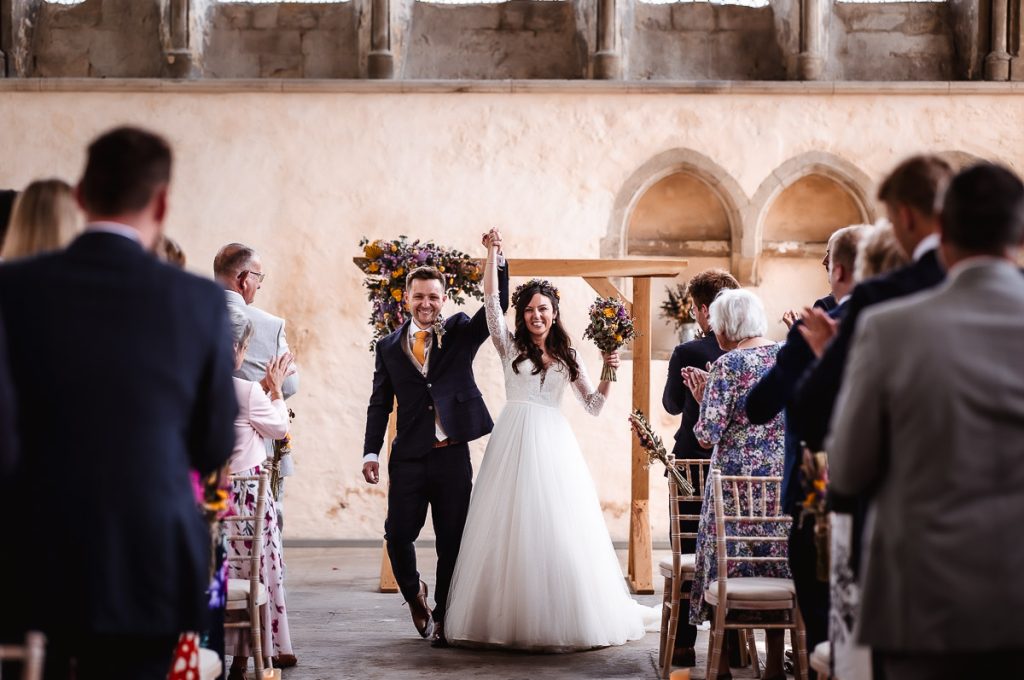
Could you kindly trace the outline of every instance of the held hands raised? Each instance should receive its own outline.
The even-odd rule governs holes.
[[[491,259],[492,251],[500,254],[502,251],[502,239],[500,231],[496,228],[493,228],[486,233],[482,235],[482,243],[484,247],[488,249],[488,259]]]

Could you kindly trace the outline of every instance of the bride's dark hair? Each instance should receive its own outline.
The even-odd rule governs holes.
[[[512,363],[512,368],[515,373],[519,373],[518,364],[528,359],[534,364],[531,374],[539,374],[543,369],[542,351],[533,340],[524,320],[525,310],[534,296],[539,293],[550,301],[553,313],[553,322],[545,341],[545,347],[548,353],[568,369],[570,381],[575,381],[580,375],[575,351],[571,345],[571,339],[561,324],[557,323],[559,315],[559,292],[549,281],[533,279],[517,288],[512,297],[512,302],[515,308],[515,331],[513,337],[520,354]]]

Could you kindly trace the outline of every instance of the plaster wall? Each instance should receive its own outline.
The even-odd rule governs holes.
[[[748,197],[785,161],[817,149],[844,158],[876,181],[906,155],[927,149],[958,150],[1003,161],[1018,169],[1024,150],[1024,97],[1002,94],[733,94],[705,95],[589,94],[582,90],[526,94],[296,92],[292,93],[191,91],[183,85],[176,91],[43,92],[5,91],[0,98],[0,153],[19,162],[0,165],[0,186],[20,188],[35,178],[54,175],[75,181],[81,171],[87,141],[111,126],[132,122],[162,132],[174,144],[176,159],[168,232],[182,243],[193,271],[207,276],[217,247],[239,239],[261,250],[267,275],[257,304],[288,319],[288,336],[302,369],[302,390],[292,401],[297,473],[288,483],[288,536],[294,539],[377,538],[382,532],[385,487],[367,487],[360,478],[361,441],[374,358],[366,351],[368,306],[353,259],[359,239],[409,234],[479,254],[479,234],[494,225],[503,228],[510,258],[598,257],[617,193],[631,175],[653,157],[673,149],[691,149],[714,160]],[[593,420],[568,396],[564,408],[589,461],[613,537],[622,540],[628,532],[630,434],[627,425],[632,365],[627,361],[602,415]],[[765,300],[773,337],[783,336],[782,311],[809,303],[827,291],[818,257],[763,259],[761,285],[754,289]],[[580,338],[592,292],[582,281],[559,279],[565,317],[592,375],[598,370],[598,352]],[[495,416],[503,403],[502,376],[494,350],[485,345],[476,359],[478,381]],[[667,363],[656,361],[652,367],[652,416],[667,441],[678,423],[659,408]],[[654,538],[666,536],[662,473],[650,471]],[[726,258],[692,258],[690,272],[729,264]],[[486,441],[471,447],[478,463]]]

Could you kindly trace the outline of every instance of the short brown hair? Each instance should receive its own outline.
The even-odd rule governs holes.
[[[842,228],[833,233],[829,240],[829,270],[837,264],[843,266],[846,271],[852,274],[857,254],[859,243],[871,225],[851,225]]]
[[[909,158],[896,167],[882,183],[878,192],[878,199],[887,204],[905,205],[915,209],[924,215],[931,217],[939,214],[945,192],[954,173],[949,163],[939,157],[931,155],[920,155]]]
[[[729,273],[720,269],[711,269],[699,273],[692,278],[688,284],[687,292],[697,306],[709,306],[721,291],[727,289],[740,289],[739,282]]]
[[[157,135],[137,128],[121,127],[104,134],[90,144],[86,166],[80,185],[80,197],[85,208],[91,213],[101,216],[115,216],[142,210],[152,199],[158,189],[170,181],[172,158],[170,146],[165,140]]]
[[[421,266],[410,271],[407,276],[406,281],[406,290],[410,289],[414,280],[436,280],[440,282],[443,290],[447,289],[447,281],[444,274],[435,267],[431,266]]]

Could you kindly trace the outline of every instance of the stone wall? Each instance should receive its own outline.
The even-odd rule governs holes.
[[[774,7],[753,8],[735,5],[713,5],[705,2],[662,4],[640,3],[635,4],[633,12],[635,18],[628,43],[629,77],[639,79],[733,80],[782,80],[786,78],[785,55],[777,41]]]
[[[837,79],[898,81],[905,80],[952,80],[967,77],[963,63],[957,64],[958,47],[954,38],[953,15],[947,3],[894,2],[879,4],[834,3],[832,26],[832,72]]]
[[[992,45],[990,2],[974,0],[939,2],[839,3],[832,0],[805,0],[821,7],[822,19],[810,27],[802,26],[799,0],[773,0],[764,8],[694,2],[650,4],[637,0],[603,0],[616,14],[603,56],[622,66],[610,69],[610,76],[634,80],[765,80],[808,79],[894,81],[911,80],[976,80],[985,77],[984,64]],[[334,3],[224,3],[211,0],[88,0],[70,7],[40,0],[0,0],[0,42],[6,75],[20,77],[367,78],[371,48],[372,0],[350,0]],[[396,79],[572,79],[604,77],[594,65],[599,36],[596,0],[512,0],[502,3],[454,5],[407,0],[387,0],[389,29],[375,55],[384,57]],[[1020,62],[1020,0],[1009,0],[1011,29],[1007,38],[1011,74],[987,78],[1024,80],[1024,62]],[[179,30],[171,40],[171,17],[189,13],[188,31]],[[804,53],[809,34],[815,33],[813,53]]]
[[[674,168],[683,166],[715,188],[740,226],[731,246],[744,245],[786,190],[809,172],[827,175],[829,158],[869,198],[876,181],[907,155],[925,150],[955,151],[1002,160],[1021,171],[1024,98],[979,87],[965,93],[851,89],[752,86],[749,93],[701,94],[695,88],[667,94],[629,94],[624,86],[595,94],[586,82],[516,94],[440,92],[437,85],[391,85],[369,92],[364,83],[306,92],[272,92],[265,83],[219,91],[214,83],[110,83],[50,85],[49,91],[29,91],[34,83],[0,80],[0,149],[19,162],[0,165],[0,187],[21,188],[36,177],[57,176],[73,181],[80,175],[88,140],[114,124],[132,123],[158,130],[173,142],[176,160],[167,231],[183,244],[192,271],[209,276],[214,253],[226,242],[241,240],[261,250],[267,275],[256,304],[288,319],[288,336],[302,370],[302,390],[289,402],[297,414],[294,426],[297,473],[287,484],[289,538],[380,538],[386,487],[368,487],[360,478],[361,442],[374,359],[366,350],[368,306],[354,258],[360,237],[382,238],[408,234],[480,254],[479,234],[493,225],[503,228],[510,258],[625,256],[632,208],[642,194]],[[626,361],[601,418],[587,416],[570,395],[563,406],[585,452],[614,539],[624,539],[628,525],[630,435],[627,426],[632,365]],[[783,338],[782,311],[807,304],[827,291],[819,250],[802,257],[762,256],[757,293],[766,301],[772,337]],[[593,291],[580,280],[560,279],[564,318],[592,375],[599,365],[597,351],[580,337]],[[500,365],[488,344],[476,358],[477,379],[493,414],[505,403]],[[658,360],[652,367],[652,415],[661,435],[669,441],[678,422],[658,408],[668,365]],[[664,480],[657,468],[650,471],[654,539],[665,537]],[[711,266],[730,267],[730,257],[689,257],[689,274]],[[671,346],[671,334],[657,327],[658,345]],[[486,439],[473,443],[474,461],[480,463]],[[821,235],[808,231],[785,236],[817,241]],[[654,282],[656,296],[669,281]]]
[[[358,29],[360,15],[356,1],[333,4],[282,3],[278,4],[219,3],[212,6],[207,17],[206,47],[203,51],[204,75],[208,77],[252,78],[356,78],[360,76]]]
[[[573,3],[564,1],[511,0],[498,4],[452,5],[415,2],[402,75],[407,78],[456,79],[575,79],[585,77],[587,66],[587,46],[577,27]]]
[[[30,54],[28,75],[35,77],[153,77],[162,75],[163,63],[160,35],[160,5],[152,0],[86,0],[82,4],[62,5],[43,2],[39,5]]]

